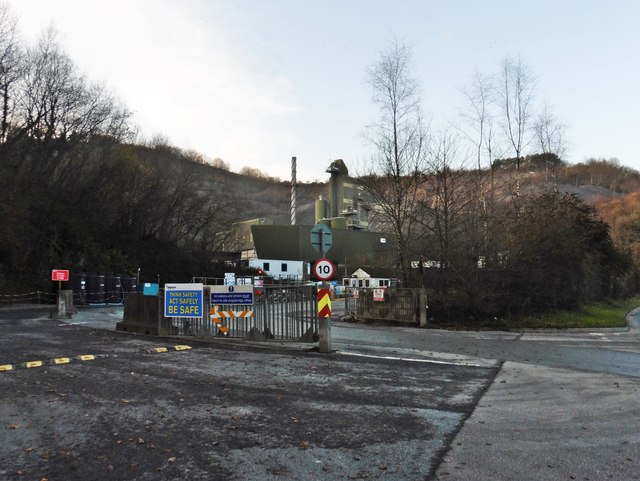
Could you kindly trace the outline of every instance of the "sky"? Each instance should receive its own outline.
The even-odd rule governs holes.
[[[63,49],[90,80],[103,82],[128,106],[143,138],[166,137],[172,146],[199,151],[205,158],[221,158],[236,172],[248,166],[271,176],[289,180],[292,155],[297,157],[297,181],[326,180],[325,170],[333,159],[343,158],[352,174],[364,171],[372,151],[363,134],[378,118],[366,72],[395,39],[411,47],[415,79],[419,82],[421,105],[433,132],[459,125],[467,104],[461,91],[469,85],[476,71],[485,75],[496,74],[505,56],[520,57],[536,76],[536,106],[547,104],[567,129],[567,161],[574,164],[589,158],[618,158],[621,164],[640,170],[640,92],[640,3],[636,0],[532,0],[516,2],[504,0],[179,0],[5,0],[18,19],[18,27],[25,41],[32,45],[47,27],[54,26]]]

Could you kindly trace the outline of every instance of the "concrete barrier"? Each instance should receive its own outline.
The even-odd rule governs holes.
[[[146,296],[140,293],[131,293],[127,295],[124,307],[123,321],[116,323],[116,330],[144,334],[160,336],[167,335],[172,335],[175,333],[167,332],[168,329],[162,328],[160,320],[163,316],[163,312],[162,299],[157,296]]]

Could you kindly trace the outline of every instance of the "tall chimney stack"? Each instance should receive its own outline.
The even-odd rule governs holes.
[[[296,224],[297,197],[296,196],[296,163],[297,159],[294,155],[291,160],[291,209],[290,213],[291,217],[291,226]]]

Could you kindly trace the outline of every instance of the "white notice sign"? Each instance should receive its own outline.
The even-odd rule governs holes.
[[[377,288],[373,290],[373,300],[377,302],[383,302],[384,300],[384,291],[386,290]]]

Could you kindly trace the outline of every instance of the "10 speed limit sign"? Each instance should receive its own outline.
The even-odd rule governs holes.
[[[335,275],[335,266],[329,259],[323,258],[315,262],[313,269],[316,278],[324,281],[329,280]]]

